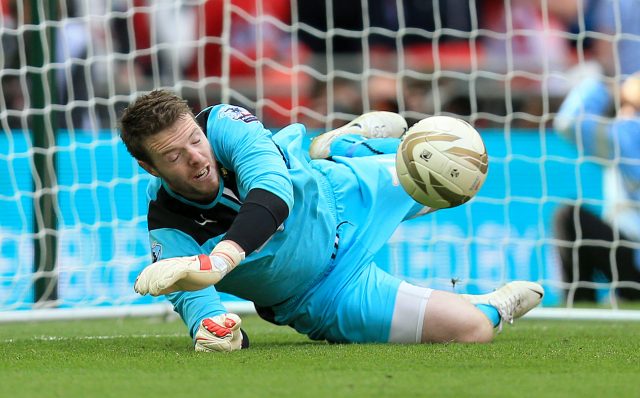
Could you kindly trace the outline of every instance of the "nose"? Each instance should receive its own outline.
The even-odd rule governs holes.
[[[189,157],[189,164],[192,165],[196,166],[202,163],[205,159],[204,155],[201,153],[195,148],[191,148],[188,153]]]

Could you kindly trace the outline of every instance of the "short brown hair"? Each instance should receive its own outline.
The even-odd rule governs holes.
[[[148,137],[152,136],[172,126],[179,118],[185,114],[189,114],[193,115],[192,111],[185,100],[170,91],[161,89],[152,91],[139,97],[123,111],[119,124],[120,136],[130,154],[138,160],[146,161],[150,163],[151,161],[144,145],[144,140]]]

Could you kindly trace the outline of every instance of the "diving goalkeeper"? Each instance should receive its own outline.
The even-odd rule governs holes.
[[[148,224],[153,262],[140,273],[134,287],[139,294],[166,295],[189,328],[197,351],[234,351],[248,344],[240,328],[242,319],[226,310],[217,292],[226,292],[253,302],[259,315],[272,323],[290,326],[312,339],[333,342],[381,342],[404,343],[441,342],[491,342],[495,327],[520,317],[540,303],[544,289],[532,282],[512,282],[487,295],[460,295],[409,284],[377,268],[372,259],[402,221],[430,212],[411,198],[397,182],[393,165],[395,148],[408,125],[400,115],[386,112],[367,113],[342,128],[320,135],[311,145],[311,157],[303,148],[304,126],[295,123],[272,135],[252,114],[240,107],[222,104],[210,107],[195,116],[185,101],[167,90],[156,90],[139,97],[124,112],[120,121],[121,139],[142,168],[155,177],[148,186]],[[375,140],[381,150],[366,144]]]

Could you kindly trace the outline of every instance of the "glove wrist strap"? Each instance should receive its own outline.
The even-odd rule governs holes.
[[[221,241],[215,246],[210,255],[211,256],[218,256],[223,258],[229,267],[228,272],[235,268],[239,263],[245,259],[245,253],[238,250],[235,245],[225,241]]]

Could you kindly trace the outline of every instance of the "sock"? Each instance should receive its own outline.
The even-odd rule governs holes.
[[[400,139],[396,138],[370,138],[355,145],[351,150],[351,157],[359,157],[380,154],[395,154],[400,143]]]
[[[337,138],[331,143],[330,148],[331,156],[360,157],[369,156],[379,154],[390,154],[396,152],[400,141],[398,138],[377,138],[367,139],[362,136],[353,134],[349,134]]]
[[[330,145],[330,156],[338,156],[353,157],[349,155],[352,151],[352,148],[356,146],[364,140],[364,138],[358,135],[353,135],[350,134],[335,138]]]
[[[476,304],[476,307],[489,319],[493,326],[493,327],[497,327],[499,324],[501,319],[498,310],[494,307],[490,305],[486,304]]]

